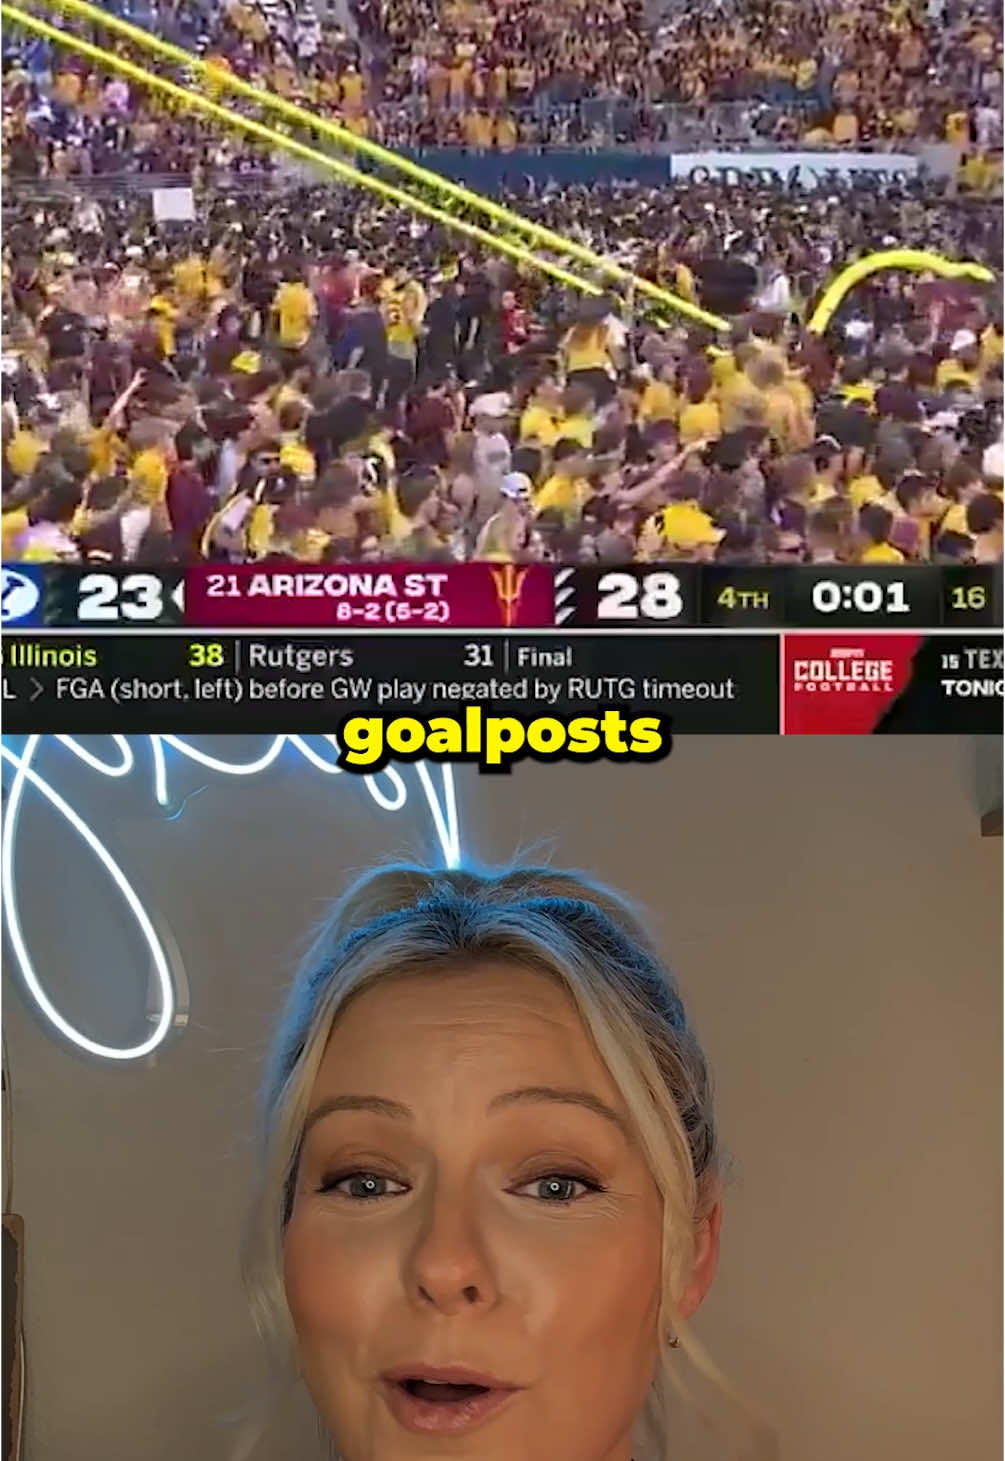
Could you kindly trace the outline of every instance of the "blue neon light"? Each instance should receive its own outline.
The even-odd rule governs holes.
[[[14,769],[0,843],[0,873],[5,926],[25,986],[44,1018],[65,1038],[94,1057],[118,1061],[139,1060],[151,1054],[165,1040],[177,1017],[178,999],[169,957],[151,919],[127,875],[93,828],[85,822],[34,764],[45,740],[58,742],[83,764],[102,776],[118,778],[130,775],[138,765],[134,749],[126,735],[111,735],[115,757],[103,758],[71,736],[28,736],[19,751],[0,743],[0,758]],[[90,1039],[66,1020],[49,998],[36,968],[21,923],[16,872],[17,831],[25,793],[29,785],[42,796],[80,838],[104,868],[139,931],[152,962],[159,1000],[152,1031],[144,1041],[129,1047],[108,1046]],[[149,742],[152,758],[154,795],[159,806],[169,806],[167,748],[210,771],[229,776],[252,776],[264,772],[288,745],[310,765],[327,776],[344,774],[335,761],[338,751],[334,736],[319,737],[332,747],[330,760],[300,735],[276,735],[261,755],[245,762],[228,762],[177,736],[153,735],[140,738]],[[417,762],[413,768],[446,867],[457,867],[462,859],[453,769],[448,765],[439,766],[439,785],[429,767]],[[408,804],[408,786],[400,771],[390,765],[378,774],[361,778],[372,799],[382,811],[398,812]]]

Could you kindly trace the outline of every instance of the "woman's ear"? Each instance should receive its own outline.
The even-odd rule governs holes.
[[[690,1279],[679,1301],[678,1308],[682,1317],[687,1319],[700,1307],[715,1277],[719,1260],[722,1217],[722,1204],[718,1201],[707,1216],[700,1222],[696,1236],[695,1253]]]

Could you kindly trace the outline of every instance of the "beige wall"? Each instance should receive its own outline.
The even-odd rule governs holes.
[[[717,1073],[721,1125],[735,1162],[720,1280],[700,1319],[700,1333],[732,1378],[778,1420],[787,1461],[990,1461],[1000,1455],[1001,843],[978,838],[972,746],[960,740],[761,740],[681,739],[669,761],[654,767],[520,768],[508,779],[457,773],[467,846],[491,860],[537,844],[626,888],[649,904]],[[190,1023],[151,1066],[118,1068],[74,1057],[40,1029],[6,965],[5,1018],[15,1096],[15,1207],[27,1220],[28,1461],[223,1461],[226,1413],[240,1404],[259,1370],[237,1280],[234,1250],[244,1197],[256,1070],[296,939],[352,867],[414,847],[425,817],[378,812],[349,777],[330,780],[292,760],[249,782],[181,769],[178,791],[206,786],[171,823],[153,809],[148,780],[99,781],[50,747],[48,772],[108,835],[178,944],[190,982]],[[26,806],[22,832],[25,919],[61,1007],[109,1039],[135,1000],[120,919],[71,852],[59,824]],[[319,1452],[310,1425],[295,1414],[264,1456],[307,1461]],[[723,1452],[686,1444],[678,1461],[727,1461]]]

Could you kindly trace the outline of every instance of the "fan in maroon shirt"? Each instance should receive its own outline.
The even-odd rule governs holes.
[[[915,295],[915,300],[927,314],[941,334],[954,334],[960,329],[973,327],[975,319],[979,321],[981,311],[979,290],[971,281],[964,279],[944,279],[923,280],[918,286]]]
[[[528,341],[528,322],[526,310],[521,307],[513,291],[505,291],[501,297],[500,328],[501,342],[506,353],[511,353],[519,349]]]
[[[194,423],[186,423],[176,435],[175,444],[178,459],[169,476],[166,492],[166,504],[176,551],[181,560],[191,560],[198,556],[197,542],[214,508],[214,501],[195,459],[198,446],[204,435]]]
[[[346,312],[353,300],[355,293],[355,279],[351,269],[342,258],[334,258],[323,271],[320,291],[328,339],[333,341],[340,333]]]
[[[455,410],[444,387],[437,386],[411,400],[406,409],[406,430],[414,445],[417,460],[430,465],[445,466],[449,458],[449,440],[457,425]]]

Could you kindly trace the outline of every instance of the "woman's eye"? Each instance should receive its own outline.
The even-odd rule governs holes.
[[[585,1178],[559,1173],[553,1173],[537,1178],[517,1189],[519,1194],[550,1204],[569,1204],[587,1195],[601,1191],[600,1185]]]
[[[341,1195],[357,1201],[373,1200],[403,1193],[408,1190],[405,1185],[381,1174],[360,1171],[329,1177],[323,1181],[319,1190],[323,1193],[337,1192]]]

